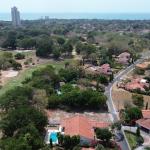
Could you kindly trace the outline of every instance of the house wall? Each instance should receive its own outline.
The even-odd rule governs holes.
[[[149,134],[150,134],[150,129],[145,128],[141,126],[138,124],[136,125],[143,131]]]
[[[90,139],[85,137],[80,136],[80,145],[83,146],[90,146],[92,142],[94,139]]]

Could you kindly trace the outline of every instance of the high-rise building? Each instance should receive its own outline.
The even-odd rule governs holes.
[[[18,11],[17,7],[14,7],[12,8],[11,9],[12,22],[13,26],[17,27],[20,26],[21,26],[20,16],[20,12]]]

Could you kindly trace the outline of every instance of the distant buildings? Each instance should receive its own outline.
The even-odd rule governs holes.
[[[14,7],[12,8],[11,9],[12,23],[14,27],[18,27],[21,26],[20,15],[20,13],[16,7]]]
[[[107,75],[111,75],[113,72],[109,64],[104,64],[100,66],[97,66],[86,64],[84,66],[85,71],[89,74],[100,74]]]
[[[138,90],[139,89],[141,91],[145,92],[147,87],[148,89],[149,87],[149,83],[146,82],[148,81],[142,78],[132,78],[128,80],[131,80],[129,81],[125,81],[118,83],[117,87],[118,86],[120,88],[122,88],[128,91]]]
[[[130,62],[131,58],[131,54],[127,52],[124,52],[120,54],[117,58],[117,62],[124,65],[128,65]]]

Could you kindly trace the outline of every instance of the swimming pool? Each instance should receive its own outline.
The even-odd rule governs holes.
[[[51,132],[50,134],[49,141],[51,138],[53,143],[57,143],[58,141],[57,132]]]

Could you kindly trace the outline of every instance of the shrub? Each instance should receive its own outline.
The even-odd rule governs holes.
[[[22,60],[20,59],[25,59],[25,55],[22,53],[18,53],[15,55],[15,59]]]

